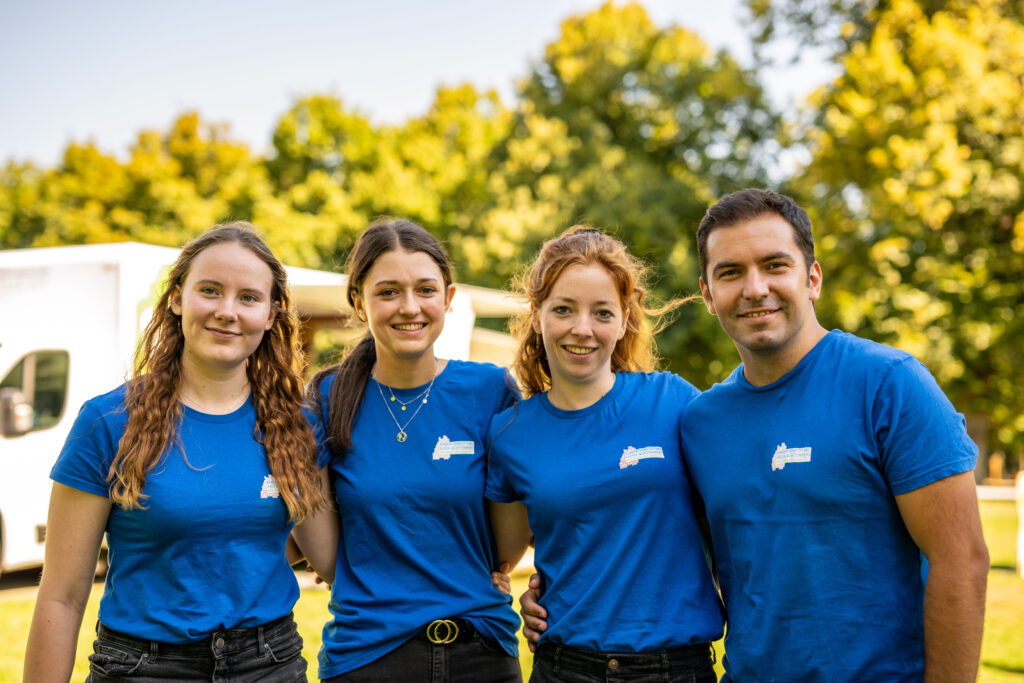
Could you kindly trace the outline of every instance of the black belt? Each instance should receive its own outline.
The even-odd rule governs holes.
[[[692,645],[682,646],[666,650],[634,653],[593,652],[551,643],[541,643],[536,650],[535,659],[547,661],[573,671],[602,676],[618,670],[627,670],[632,667],[639,667],[648,670],[658,669],[671,671],[673,667],[688,668],[704,662],[714,662],[714,650],[709,642]]]
[[[111,629],[101,622],[97,622],[97,636],[101,638],[122,643],[143,651],[150,651],[154,657],[160,655],[194,658],[211,656],[211,645],[218,647],[226,647],[233,651],[250,647],[259,642],[261,646],[264,632],[292,621],[294,615],[290,613],[259,626],[244,628],[223,629],[208,634],[201,640],[189,643],[170,643],[143,639]]]
[[[432,643],[436,645],[446,645],[471,639],[477,632],[474,626],[467,620],[459,618],[447,618],[434,620],[418,631],[415,637]]]

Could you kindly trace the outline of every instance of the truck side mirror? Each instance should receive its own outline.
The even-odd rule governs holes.
[[[21,391],[15,388],[7,387],[0,390],[0,434],[6,437],[20,436],[32,430],[34,409]]]

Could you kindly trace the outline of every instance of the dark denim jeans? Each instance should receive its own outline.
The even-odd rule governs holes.
[[[715,683],[717,679],[713,669],[714,655],[709,643],[663,651],[639,653],[606,653],[586,651],[554,644],[543,644],[538,647],[529,683]]]
[[[111,630],[101,623],[97,627],[97,638],[94,642],[94,652],[90,657],[90,673],[86,683],[126,682],[139,683],[177,681],[208,681],[214,683],[248,683],[258,681],[281,683],[305,682],[307,665],[301,655],[302,641],[291,614],[258,627],[216,631],[200,642],[187,644],[171,644],[141,639]]]
[[[474,630],[472,635],[449,644],[434,644],[418,636],[411,639],[391,652],[364,666],[333,678],[327,679],[323,683],[523,683],[518,658],[509,656],[499,645],[488,640]]]

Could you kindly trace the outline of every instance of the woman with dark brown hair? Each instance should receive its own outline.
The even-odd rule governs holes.
[[[26,653],[25,681],[69,681],[76,643],[102,537],[107,534],[109,564],[90,665],[90,681],[138,680],[304,681],[306,666],[291,611],[299,589],[284,552],[290,529],[324,505],[313,436],[303,412],[302,356],[284,268],[246,222],[216,226],[182,248],[141,340],[131,381],[84,404],[54,468],[44,567]]]
[[[354,246],[348,262],[348,303],[369,330],[340,365],[321,371],[312,384],[322,420],[321,462],[330,468],[342,526],[336,565],[325,570],[333,579],[330,622],[325,626],[320,661],[320,679],[349,683],[387,680],[415,683],[516,683],[521,681],[515,634],[519,621],[509,604],[511,599],[492,585],[490,573],[498,566],[483,500],[486,430],[492,416],[516,399],[503,368],[488,364],[436,358],[434,348],[455,290],[450,262],[441,244],[423,228],[407,220],[384,220],[367,227]]]

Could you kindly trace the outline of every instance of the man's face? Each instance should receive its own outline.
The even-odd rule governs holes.
[[[707,273],[700,283],[703,297],[709,312],[719,317],[723,329],[733,340],[745,364],[762,359],[779,358],[806,353],[815,343],[816,318],[812,303],[820,296],[821,272],[816,261],[808,270],[789,223],[778,214],[766,214],[734,225],[716,228],[709,234],[707,244]]]

